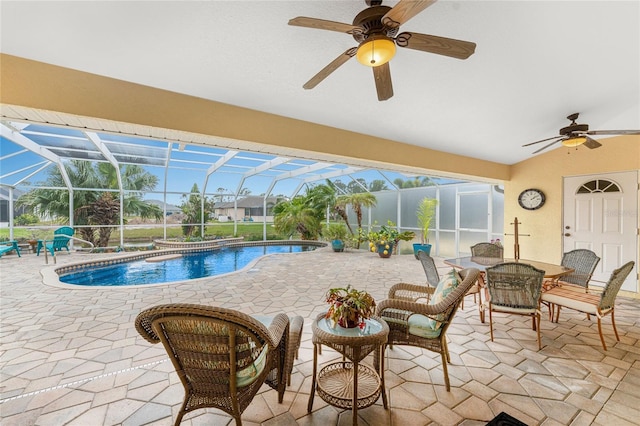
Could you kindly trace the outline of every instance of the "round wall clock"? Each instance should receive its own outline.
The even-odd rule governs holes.
[[[527,210],[534,210],[538,209],[544,205],[545,201],[545,195],[540,189],[527,189],[521,192],[518,198],[518,202],[521,207]]]

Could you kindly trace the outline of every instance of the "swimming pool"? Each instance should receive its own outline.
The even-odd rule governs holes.
[[[296,253],[314,250],[320,246],[316,244],[266,244],[262,245],[224,247],[211,250],[193,252],[189,250],[180,251],[172,250],[172,254],[180,253],[180,257],[157,262],[148,261],[144,258],[133,261],[114,263],[103,266],[95,265],[84,265],[70,273],[62,273],[59,278],[60,282],[84,286],[132,286],[180,281],[224,274],[242,269],[255,259],[264,255],[280,253]],[[152,256],[147,260],[154,260]]]

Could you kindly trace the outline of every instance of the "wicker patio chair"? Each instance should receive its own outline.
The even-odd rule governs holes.
[[[440,277],[433,258],[425,252],[420,249],[417,254],[418,260],[420,261],[425,273],[428,285],[432,287],[436,287],[440,280]]]
[[[581,287],[585,292],[588,291],[588,284],[600,259],[593,251],[585,249],[577,249],[564,253],[561,263],[562,266],[570,267],[575,270],[573,273],[563,276],[560,281],[564,284],[566,283]]]
[[[602,332],[601,319],[610,313],[613,330],[618,342],[620,339],[615,324],[614,310],[616,297],[623,283],[634,267],[634,262],[630,261],[612,272],[611,276],[600,295],[589,293],[579,292],[569,289],[565,286],[555,287],[543,293],[542,300],[552,304],[557,307],[555,322],[557,323],[561,307],[564,307],[588,314],[595,315],[597,319],[599,336],[604,350],[608,350]]]
[[[503,258],[504,249],[496,244],[483,242],[471,246],[471,253],[473,257],[478,257]]]
[[[185,398],[174,424],[179,425],[185,413],[207,407],[217,408],[231,415],[235,420],[237,425],[241,425],[241,415],[263,384],[267,384],[278,392],[278,402],[282,402],[289,374],[297,348],[290,344],[290,321],[286,314],[276,314],[268,328],[260,320],[240,312],[229,309],[191,304],[169,304],[157,306],[144,310],[136,317],[135,328],[150,343],[162,342],[185,389]],[[295,317],[297,327],[301,329],[301,318]]]
[[[450,392],[450,384],[447,365],[451,361],[447,345],[446,333],[452,322],[460,302],[471,286],[476,282],[479,271],[473,267],[459,271],[460,278],[456,287],[450,287],[444,291],[445,286],[452,282],[452,275],[457,275],[453,271],[442,278],[437,287],[430,287],[406,284],[396,284],[389,291],[390,298],[378,303],[376,315],[384,319],[390,328],[387,342],[382,351],[382,357],[387,346],[404,345],[417,347],[440,353],[443,366],[443,372],[446,390]],[[407,289],[411,288],[417,293],[422,292],[431,296],[429,304],[391,298],[397,285]],[[379,365],[380,352],[376,351],[374,355],[374,365]]]
[[[538,348],[541,349],[540,323],[540,300],[543,280],[545,272],[527,264],[522,263],[508,262],[486,268],[486,284],[489,292],[488,309],[489,313],[491,341],[494,341],[493,324],[493,312],[498,312],[530,316],[532,317],[532,327],[537,333]]]
[[[593,251],[585,249],[576,249],[571,251],[564,253],[562,258],[561,265],[567,267],[574,269],[574,272],[561,278],[558,283],[550,282],[552,286],[556,284],[567,285],[569,290],[577,290],[585,293],[588,292],[588,284],[600,259]],[[549,318],[552,319],[554,312],[553,305],[542,301],[549,306]]]
[[[416,255],[422,266],[425,272],[426,278],[426,286],[419,285],[400,283],[393,286],[389,293],[388,297],[391,298],[415,302],[421,300],[428,301],[431,293],[424,291],[427,287],[435,288],[440,280],[439,274],[435,265],[434,259],[420,249]]]

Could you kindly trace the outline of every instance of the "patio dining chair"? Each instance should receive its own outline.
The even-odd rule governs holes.
[[[402,283],[394,285],[388,296],[390,298],[399,299],[414,302],[421,300],[428,301],[431,293],[425,291],[425,288],[434,288],[438,285],[440,278],[434,259],[425,252],[421,250],[419,250],[416,255],[424,270],[426,277],[426,286]]]
[[[504,248],[498,245],[493,243],[482,242],[471,246],[471,255],[475,257],[503,258]]]
[[[541,349],[540,322],[540,300],[543,280],[545,272],[527,264],[511,262],[507,262],[486,268],[486,283],[489,294],[488,306],[491,341],[494,341],[493,318],[493,312],[532,316],[532,329],[537,332],[538,349]]]
[[[380,351],[374,351],[374,365],[379,365],[379,357],[384,355],[387,346],[402,345],[417,347],[441,354],[443,372],[446,390],[450,392],[450,383],[447,366],[451,361],[447,345],[446,333],[464,296],[477,280],[479,272],[475,267],[458,271],[453,270],[442,277],[436,287],[419,286],[403,283],[396,284],[389,290],[389,298],[378,303],[376,315],[384,319],[390,328],[387,342]],[[392,297],[397,287],[411,289],[417,293],[422,292],[425,298],[430,298],[428,303],[415,302]]]
[[[613,330],[618,342],[620,339],[615,324],[614,310],[616,297],[623,283],[634,267],[634,262],[630,261],[619,268],[613,271],[601,294],[596,294],[579,292],[569,289],[565,286],[554,287],[546,291],[542,295],[542,300],[556,306],[556,317],[554,321],[558,322],[560,310],[563,307],[596,316],[599,335],[604,351],[608,350],[602,332],[601,319],[605,316],[610,314]]]
[[[144,339],[152,343],[162,342],[184,387],[185,397],[174,424],[179,425],[184,415],[193,410],[208,407],[218,408],[232,416],[238,426],[242,424],[241,415],[264,383],[278,391],[278,402],[282,404],[286,383],[293,364],[291,359],[297,352],[296,342],[291,343],[289,318],[283,312],[272,317],[268,327],[260,320],[238,311],[224,308],[190,304],[167,304],[146,309],[137,316],[134,326]],[[295,317],[298,327],[302,328],[301,317]]]
[[[557,282],[551,282],[550,284],[554,285],[558,284],[562,286],[566,286],[568,290],[573,290],[585,293],[588,293],[588,285],[591,278],[600,259],[593,251],[586,249],[577,249],[564,253],[562,258],[561,265],[567,267],[574,269],[572,273],[564,276]],[[549,319],[551,320],[554,315],[554,310],[553,305],[543,300],[543,303],[549,305]],[[586,318],[589,318],[588,313]],[[559,315],[559,310],[557,314]]]

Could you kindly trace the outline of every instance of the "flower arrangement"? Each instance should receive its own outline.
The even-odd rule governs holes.
[[[364,320],[369,318],[373,315],[376,304],[374,299],[368,292],[356,290],[349,285],[345,288],[332,288],[326,294],[326,301],[329,305],[329,309],[325,317],[331,321],[333,328],[337,324],[343,327],[352,328],[357,326],[362,329],[365,325]]]

